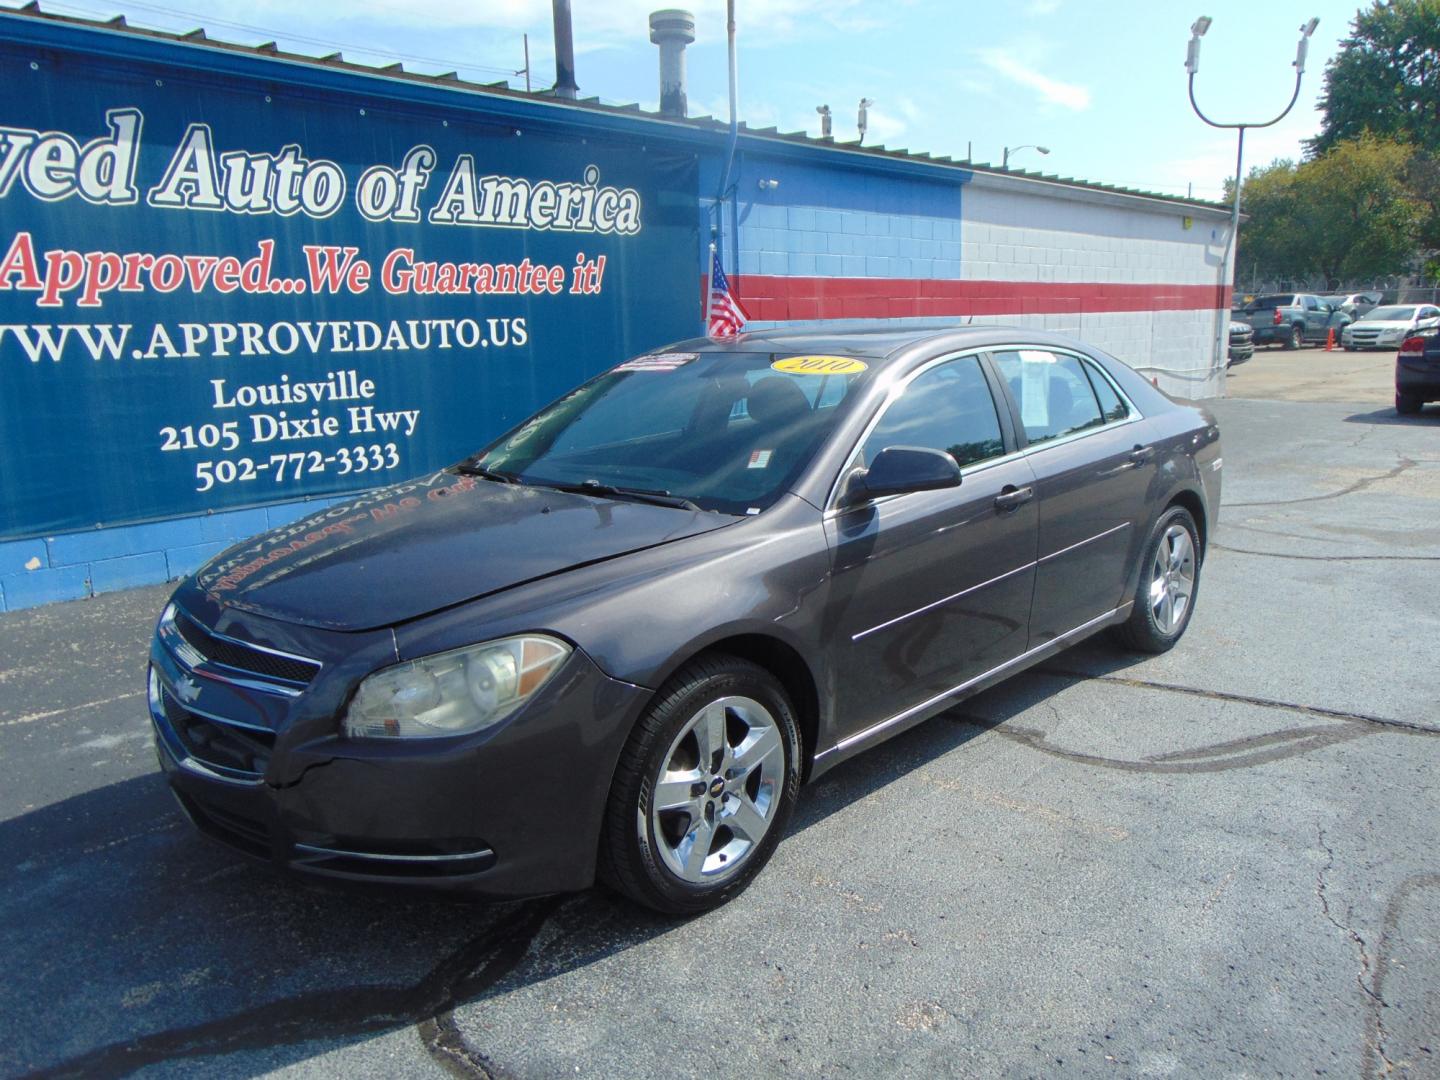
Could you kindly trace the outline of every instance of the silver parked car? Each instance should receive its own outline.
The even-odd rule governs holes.
[[[1347,350],[1382,348],[1387,349],[1398,349],[1401,343],[1417,329],[1440,326],[1440,307],[1430,304],[1409,304],[1405,305],[1389,305],[1372,309],[1365,317],[1344,328],[1342,335],[1342,345]]]

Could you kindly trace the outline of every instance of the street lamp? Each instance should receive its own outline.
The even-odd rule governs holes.
[[[1036,149],[1039,154],[1047,155],[1051,152],[1048,147],[1031,144],[1025,144],[1017,147],[1008,147],[1004,148],[1002,159],[1002,168],[1008,168],[1008,160],[1010,155],[1025,149]]]
[[[1195,99],[1194,82],[1198,69],[1201,40],[1213,22],[1209,16],[1201,16],[1192,24],[1185,65],[1188,75],[1189,100],[1196,115],[1208,125],[1217,128],[1238,130],[1231,224],[1222,270],[1223,280],[1233,284],[1233,270],[1239,223],[1244,135],[1247,128],[1262,128],[1276,125],[1291,111],[1298,97],[1304,72],[1309,40],[1318,25],[1319,18],[1313,17],[1300,27],[1300,37],[1293,65],[1296,69],[1295,85],[1290,101],[1281,112],[1269,121],[1225,123],[1214,121],[1204,114]],[[1216,370],[1223,370],[1227,347],[1227,318],[1218,320],[1214,366]]]

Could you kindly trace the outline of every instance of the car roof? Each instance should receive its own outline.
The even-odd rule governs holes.
[[[938,351],[1021,343],[1094,351],[1077,339],[1053,332],[1000,324],[949,325],[922,327],[876,326],[872,323],[850,326],[826,326],[822,328],[765,330],[746,333],[727,339],[696,338],[674,344],[669,349],[702,352],[730,351],[747,352],[762,351],[808,354],[836,353],[881,361],[907,355],[917,346],[927,346]]]

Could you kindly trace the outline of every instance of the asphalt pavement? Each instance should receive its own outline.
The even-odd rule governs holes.
[[[1440,638],[1440,407],[1403,421],[1387,406],[1389,358],[1376,353],[1326,400],[1285,386],[1326,381],[1295,354],[1261,354],[1231,374],[1233,398],[1212,403],[1224,433],[1225,511],[1203,569],[1196,614],[1186,639],[1168,655],[1144,659],[1092,640],[845,765],[806,789],[788,836],[755,886],[722,910],[685,922],[652,917],[601,891],[497,906],[312,890],[247,864],[195,836],[171,803],[155,767],[141,681],[148,639],[167,589],[150,588],[0,616],[0,1017],[0,1074],[281,1076],[928,1077],[1440,1076],[1440,710],[1435,652]]]

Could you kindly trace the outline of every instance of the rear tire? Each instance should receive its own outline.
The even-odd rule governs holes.
[[[799,793],[802,753],[796,713],[782,685],[770,672],[747,660],[717,652],[691,662],[666,681],[636,726],[622,752],[608,800],[602,833],[598,875],[603,882],[636,902],[666,915],[693,915],[718,907],[742,891],[766,864],[784,832]]]
[[[1284,347],[1288,350],[1297,350],[1303,345],[1303,333],[1302,328],[1298,325],[1294,325],[1291,329],[1289,336]]]
[[[1128,620],[1117,628],[1117,635],[1122,643],[1132,650],[1159,654],[1171,649],[1184,634],[1193,612],[1202,559],[1197,529],[1192,515],[1182,506],[1171,506],[1157,521],[1142,552],[1139,577],[1132,611]]]
[[[1395,397],[1395,408],[1398,415],[1414,415],[1420,413],[1423,407],[1423,401],[1416,395],[1397,391]]]

